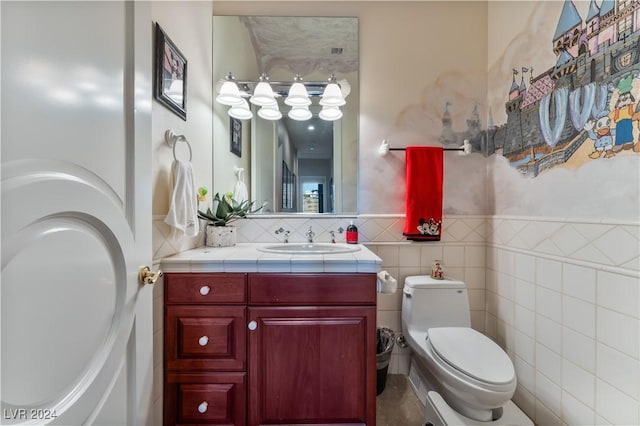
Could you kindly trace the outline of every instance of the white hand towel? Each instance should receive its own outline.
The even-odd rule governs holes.
[[[393,277],[386,271],[380,271],[377,275],[377,293],[383,293],[390,294],[395,292],[397,288],[397,280]]]
[[[199,226],[197,212],[197,196],[193,179],[193,174],[191,164],[180,160],[175,160],[172,165],[172,174],[173,192],[169,211],[165,219],[165,223],[182,232],[188,237],[193,237],[197,235],[199,230]]]
[[[244,182],[243,171],[238,171],[238,179],[234,191],[233,199],[240,203],[244,201],[248,200],[248,188]]]

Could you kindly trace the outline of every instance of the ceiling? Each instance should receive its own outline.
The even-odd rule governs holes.
[[[317,117],[314,117],[309,120],[303,121],[298,121],[288,118],[283,118],[283,124],[286,126],[289,133],[291,142],[296,146],[298,153],[298,158],[311,159],[333,159],[333,122],[323,120]],[[314,126],[311,131],[308,126]]]
[[[298,74],[302,75],[309,74],[315,71],[329,75],[336,72],[345,73],[358,71],[358,31],[357,18],[305,17],[287,17],[287,18],[268,16],[247,16],[241,18],[248,29],[256,54],[260,71],[268,74],[274,68],[280,68],[289,69],[293,75]]]
[[[253,45],[259,70],[269,75],[272,69],[287,69],[293,75],[325,74],[327,78],[332,74],[344,74],[358,71],[358,18],[309,17],[242,16],[241,20],[247,28]],[[333,122],[328,122],[315,117],[303,122],[283,118],[283,124],[287,127],[291,140],[297,148],[299,158],[314,159],[333,159]],[[285,96],[290,84],[281,87],[272,83],[273,90]],[[324,89],[325,81],[321,87],[307,86],[309,93],[319,95]],[[309,125],[313,125],[315,130],[308,130]]]

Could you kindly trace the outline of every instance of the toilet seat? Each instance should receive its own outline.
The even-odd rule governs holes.
[[[465,327],[439,327],[427,330],[427,343],[435,356],[461,374],[485,384],[500,387],[511,384],[515,378],[515,371],[512,363],[507,354],[494,342],[484,335],[471,328]]]

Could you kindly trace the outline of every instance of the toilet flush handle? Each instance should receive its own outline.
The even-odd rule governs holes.
[[[408,297],[412,297],[412,293],[411,289],[410,289],[406,287],[404,287],[403,290],[403,294],[407,296]]]

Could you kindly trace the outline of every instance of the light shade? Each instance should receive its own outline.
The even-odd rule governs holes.
[[[340,87],[335,83],[331,83],[326,86],[319,104],[325,106],[341,106],[347,104],[342,94]]]
[[[251,119],[253,115],[246,100],[242,99],[242,103],[238,105],[234,105],[229,109],[228,114],[232,117],[240,120],[244,120]]]
[[[278,107],[277,103],[275,104],[262,106],[258,111],[258,116],[266,120],[278,120],[283,117]]]
[[[313,116],[308,107],[309,106],[293,106],[289,112],[288,115],[289,118],[299,121],[304,121],[309,119]]]
[[[342,118],[343,114],[341,110],[338,107],[324,106],[320,112],[319,114],[319,118],[326,121],[334,121],[339,119]]]
[[[262,81],[257,84],[254,90],[253,96],[251,96],[250,101],[253,104],[259,106],[274,105],[277,103],[275,99],[273,91],[271,87],[267,82]]]
[[[306,88],[303,84],[299,82],[294,82],[289,91],[288,95],[284,102],[290,106],[307,106],[311,104],[311,100],[309,99],[309,95]]]
[[[219,93],[217,97],[216,96],[216,101],[222,104],[231,106],[235,105],[239,105],[246,101],[241,97],[239,89],[236,83],[232,81],[225,81],[222,85]]]

